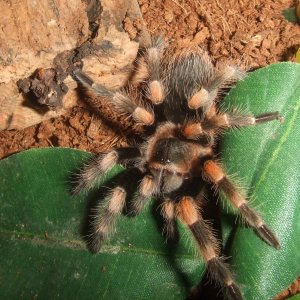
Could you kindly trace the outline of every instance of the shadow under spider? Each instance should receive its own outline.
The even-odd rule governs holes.
[[[196,300],[201,299],[220,300],[224,300],[224,296],[222,292],[222,288],[220,286],[216,286],[215,282],[211,278],[209,274],[206,270],[201,280],[198,285],[193,288],[191,292],[185,300]],[[209,221],[209,223],[213,230],[218,240],[222,242],[222,235],[221,218],[222,210],[217,203],[221,201],[218,198],[213,192],[212,190],[209,190],[206,195],[209,200],[205,202],[205,207],[202,214],[204,219]],[[227,257],[226,262],[230,264],[229,254],[235,234],[236,230],[236,217],[233,213],[224,215],[227,224],[232,229],[226,241],[225,247],[223,247],[224,243],[222,243],[221,248],[221,255]]]
[[[94,211],[101,201],[105,199],[110,189],[119,186],[123,187],[127,192],[125,209],[124,207],[122,214],[130,218],[134,217],[129,214],[134,194],[137,190],[138,184],[142,177],[142,173],[137,168],[131,168],[123,171],[102,183],[99,187],[94,190],[89,192],[86,197],[87,201],[84,218],[81,223],[80,235],[85,242],[88,249],[91,253],[96,253],[93,246],[93,240],[90,238],[93,231],[92,219],[94,215]],[[164,245],[165,257],[169,266],[173,269],[173,272],[176,276],[176,280],[185,290],[187,295],[186,300],[203,299],[219,300],[223,299],[220,287],[216,287],[209,278],[206,272],[199,284],[193,288],[191,281],[186,273],[182,270],[177,262],[178,258],[176,254],[179,245],[179,233],[177,228],[175,238],[167,240]],[[219,211],[216,207],[216,198],[211,191],[208,198],[213,200],[206,201],[203,213],[203,218],[210,221],[212,227],[218,235],[217,238],[221,241],[221,236]],[[164,222],[163,218],[160,212],[161,199],[153,200],[151,204],[151,208],[150,212],[156,223],[157,234],[163,232]],[[226,256],[231,246],[233,235],[231,235],[227,241],[225,249],[222,249],[222,253]],[[229,223],[234,225],[235,219],[235,215],[229,215]],[[158,239],[158,243],[162,243],[162,239]],[[127,181],[129,177],[131,180]]]
[[[171,239],[166,239],[166,235],[163,232],[164,224],[165,224],[162,216],[160,212],[160,206],[163,200],[158,199],[153,201],[151,209],[151,213],[154,218],[156,222],[156,226],[158,230],[163,236],[165,240],[166,259],[168,263],[173,268],[175,275],[176,273],[178,283],[183,286],[187,294],[191,291],[192,285],[187,275],[181,269],[176,261],[176,254],[179,244],[179,238],[180,240],[178,228],[176,227],[175,236]]]
[[[134,168],[132,168],[120,172],[119,174],[101,184],[99,188],[89,192],[86,197],[87,201],[84,217],[81,223],[80,230],[80,234],[90,252],[95,253],[93,246],[93,241],[91,238],[91,234],[93,231],[92,217],[95,215],[94,210],[105,198],[108,194],[109,190],[117,186],[121,186],[127,190],[126,204],[122,214],[130,218],[139,218],[139,216],[132,216],[129,214],[132,203],[132,199],[134,194],[137,190],[139,180],[142,176],[141,172]],[[187,295],[192,287],[192,284],[187,275],[181,269],[176,261],[174,253],[178,245],[178,239],[173,239],[164,244],[164,250],[167,256],[165,256],[169,266],[173,269],[173,272],[177,277],[176,281],[186,290]],[[162,231],[163,225],[163,220],[158,207],[159,205],[159,201],[152,200],[150,214],[155,218],[158,229]],[[77,175],[72,175],[73,179],[75,179]],[[161,243],[161,238],[156,242]],[[130,182],[127,178],[131,178]]]

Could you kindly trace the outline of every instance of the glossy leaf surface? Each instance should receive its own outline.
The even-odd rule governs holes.
[[[229,254],[232,258],[230,262],[234,265],[238,281],[243,288],[246,299],[271,299],[280,291],[288,287],[291,283],[300,273],[300,150],[300,64],[283,63],[269,66],[253,73],[229,93],[226,104],[233,106],[246,105],[249,110],[255,114],[278,111],[284,119],[283,123],[276,121],[229,133],[224,137],[223,150],[223,159],[228,170],[243,179],[245,186],[249,188],[249,196],[253,206],[260,211],[266,221],[276,233],[281,243],[281,250],[274,250],[262,241],[248,228],[238,227],[232,242]]]
[[[82,233],[86,217],[88,204],[97,193],[88,196],[72,197],[68,191],[70,187],[70,174],[90,155],[76,150],[54,148],[50,149],[33,149],[10,157],[0,162],[1,191],[0,196],[1,209],[0,246],[0,294],[2,299],[34,298],[49,299],[57,298],[68,299],[154,299],[182,299],[189,289],[198,282],[203,266],[190,248],[188,236],[176,247],[167,246],[159,230],[157,218],[149,205],[144,213],[135,218],[121,217],[117,224],[118,234],[114,235],[99,254],[93,255],[86,248]],[[109,177],[121,171],[120,166],[112,172]]]

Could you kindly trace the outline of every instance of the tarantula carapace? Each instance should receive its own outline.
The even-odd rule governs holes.
[[[77,185],[74,191],[76,193],[92,188],[100,177],[119,163],[125,163],[130,170],[135,169],[140,179],[136,181],[137,189],[132,200],[131,214],[136,215],[142,210],[147,200],[153,197],[161,201],[161,212],[165,222],[165,231],[168,237],[172,238],[176,232],[176,218],[184,223],[191,231],[198,244],[200,252],[207,265],[207,269],[212,278],[224,289],[229,299],[242,299],[242,293],[234,280],[234,276],[221,256],[219,244],[209,224],[202,218],[201,207],[203,202],[205,182],[210,184],[225,197],[243,218],[265,242],[276,248],[280,247],[278,240],[259,214],[251,207],[242,191],[230,178],[216,157],[215,148],[216,138],[226,129],[250,126],[280,118],[278,112],[265,113],[257,116],[240,112],[236,109],[222,111],[219,106],[221,91],[243,78],[245,73],[239,67],[227,65],[213,65],[207,53],[198,47],[178,51],[172,54],[161,38],[155,38],[144,48],[137,60],[137,67],[130,83],[139,90],[139,97],[131,96],[130,89],[112,91],[96,83],[78,68],[74,73],[75,78],[84,86],[90,89],[101,97],[119,113],[131,116],[136,123],[145,128],[141,142],[138,146],[115,149],[105,154],[98,155],[82,168],[77,175]],[[127,193],[126,184],[121,184],[110,191],[105,205],[101,204],[96,210],[92,225],[93,250],[97,251],[113,227],[114,220],[123,210]]]

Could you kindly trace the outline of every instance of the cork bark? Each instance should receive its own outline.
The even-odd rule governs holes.
[[[50,0],[35,1],[27,0],[16,1],[9,0],[0,2],[1,17],[0,44],[0,129],[21,129],[38,123],[46,119],[63,114],[69,109],[78,103],[79,97],[76,89],[77,85],[71,76],[74,67],[81,67],[98,81],[111,88],[118,88],[126,82],[128,71],[137,53],[138,48],[137,35],[138,30],[133,25],[135,20],[141,17],[138,5],[136,0],[101,0],[74,0],[70,1]]]

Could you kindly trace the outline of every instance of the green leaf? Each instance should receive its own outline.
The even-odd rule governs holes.
[[[298,21],[298,20],[296,12],[296,8],[294,7],[286,9],[285,9],[282,14],[283,14],[284,18],[289,21],[293,23],[297,23]]]
[[[290,298],[288,299],[290,300],[300,300],[300,294],[294,296]]]
[[[233,258],[229,261],[234,267],[236,274],[237,280],[243,288],[245,299],[271,299],[282,290],[286,288],[300,273],[300,150],[300,64],[282,63],[272,65],[263,69],[257,70],[231,90],[225,101],[231,106],[247,105],[250,111],[256,114],[279,111],[284,119],[283,123],[276,121],[229,133],[224,137],[223,148],[223,159],[228,170],[244,180],[245,186],[249,188],[249,193],[252,203],[262,214],[266,221],[276,233],[282,246],[279,251],[270,247],[258,238],[251,229],[243,227],[237,228],[232,244],[226,246],[231,248],[229,254]]]
[[[185,237],[177,247],[171,249],[166,244],[161,234],[150,206],[140,215],[135,218],[121,217],[117,225],[118,231],[97,255],[93,255],[87,250],[81,234],[87,212],[87,206],[92,196],[71,197],[69,179],[72,172],[81,165],[89,154],[71,149],[51,148],[53,149],[32,149],[0,161],[0,184],[1,188],[0,199],[1,206],[0,247],[1,254],[0,263],[0,299],[36,298],[47,299],[59,298],[69,299],[182,299],[197,282],[203,271],[203,265],[191,250],[189,237]],[[117,168],[108,177],[112,177],[123,169]]]
[[[161,235],[155,209],[150,205],[136,218],[121,217],[117,224],[117,232],[97,255],[90,254],[86,248],[83,235],[88,206],[99,194],[95,191],[88,195],[71,197],[69,192],[71,172],[78,168],[90,155],[86,153],[70,149],[51,148],[29,150],[0,161],[0,197],[1,209],[0,232],[0,296],[4,299],[32,298],[51,299],[55,298],[70,299],[183,299],[202,276],[204,267],[191,248],[190,238],[181,227],[183,237],[177,246],[168,246]],[[300,274],[299,241],[300,174],[298,149],[300,144],[299,96],[300,66],[296,64],[277,64],[252,73],[232,90],[225,101],[231,105],[245,104],[256,114],[268,111],[279,111],[285,119],[285,123],[274,122],[229,133],[225,136],[223,146],[224,162],[229,173],[236,172],[244,181],[246,186],[250,187],[249,195],[254,198],[253,205],[258,206],[264,217],[278,235],[283,249],[277,251],[266,245],[256,236],[251,228],[245,228],[232,223],[231,212],[224,217],[224,229],[232,238],[228,238],[225,247],[231,257],[230,261],[247,300],[256,299],[270,299],[286,287]],[[105,185],[115,174],[122,172],[122,168],[116,168],[105,180]]]

